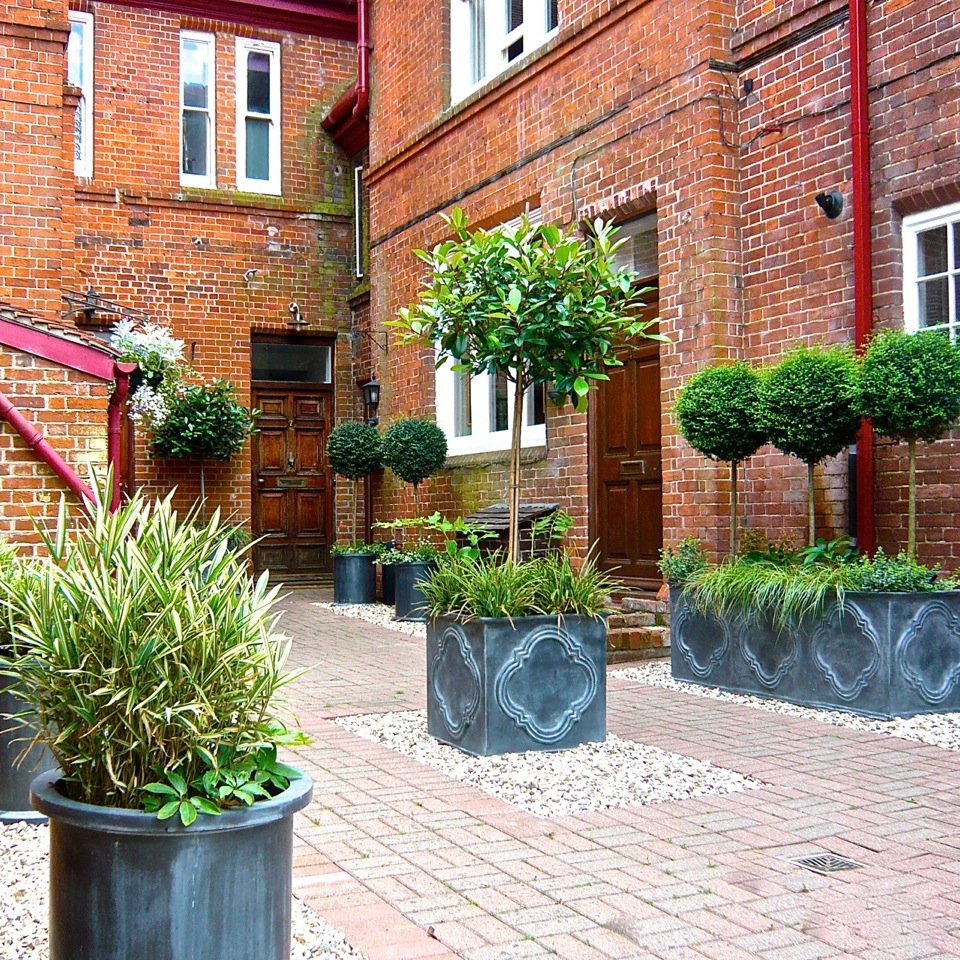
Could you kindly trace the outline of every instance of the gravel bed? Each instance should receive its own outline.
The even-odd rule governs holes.
[[[653,662],[611,671],[610,677],[668,689],[709,699],[740,704],[769,712],[812,720],[832,725],[891,736],[949,750],[960,751],[960,713],[928,714],[905,719],[885,720],[859,716],[829,709],[807,708],[783,701],[729,692],[676,680],[671,675],[669,661]]]
[[[0,863],[5,883],[0,887],[0,960],[47,960],[47,876],[48,833],[46,825],[0,824]],[[291,960],[363,960],[363,956],[346,942],[341,934],[329,926],[303,903],[293,898]]]
[[[337,604],[326,602],[318,602],[313,605],[328,610],[338,615],[361,620],[406,634],[426,638],[426,625],[422,622],[394,620],[394,607],[380,603],[368,604]]]
[[[547,818],[619,807],[631,807],[736,792],[761,786],[760,782],[703,762],[609,734],[605,743],[586,744],[571,750],[556,752],[530,752],[490,757],[473,757],[428,736],[424,711],[338,717],[336,723],[352,732],[437,769],[451,777],[543,818]]]

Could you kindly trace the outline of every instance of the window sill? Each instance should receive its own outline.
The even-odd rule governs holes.
[[[459,469],[490,465],[509,462],[510,456],[510,449],[499,449],[501,450],[471,453],[455,454],[447,457],[445,469]],[[546,445],[541,445],[521,449],[521,463],[530,463],[539,462],[547,459],[548,449]]]

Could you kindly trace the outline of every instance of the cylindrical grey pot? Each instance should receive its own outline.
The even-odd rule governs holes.
[[[395,565],[395,618],[399,620],[426,621],[426,600],[418,585],[419,581],[425,578],[436,565],[435,560],[427,561],[406,561]]]
[[[376,594],[376,569],[374,563],[376,556],[372,553],[335,555],[333,559],[334,573],[334,603],[347,604],[367,604],[375,602]]]
[[[383,564],[381,567],[382,589],[382,600],[385,605],[394,605],[396,593],[395,589],[396,577],[396,566],[393,564]]]
[[[50,889],[49,960],[199,960],[290,960],[293,815],[310,801],[313,785],[307,776],[295,781],[282,794],[249,807],[228,810],[219,816],[200,815],[190,827],[135,810],[100,807],[68,800],[55,787],[59,772],[37,776],[31,787],[31,800],[50,820]]]
[[[44,817],[30,807],[30,784],[40,771],[56,770],[56,762],[46,747],[39,745],[33,746],[22,756],[24,750],[35,732],[33,728],[17,727],[17,721],[4,719],[8,715],[18,714],[26,705],[8,689],[12,682],[9,678],[0,678],[0,822],[31,821],[42,821]]]

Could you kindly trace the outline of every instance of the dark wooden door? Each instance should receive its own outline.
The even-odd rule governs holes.
[[[333,491],[326,459],[326,442],[329,429],[333,395],[330,389],[284,387],[254,388],[253,403],[260,411],[257,433],[253,436],[253,536],[262,540],[254,549],[254,563],[257,570],[269,569],[286,580],[314,580],[329,574],[331,567],[329,550],[332,539]]]
[[[594,535],[598,542],[600,565],[606,569],[617,568],[615,576],[630,586],[656,586],[661,580],[656,566],[662,544],[661,404],[659,358],[659,346],[654,342],[623,356],[624,366],[610,370],[610,380],[601,384],[598,390],[593,426]]]

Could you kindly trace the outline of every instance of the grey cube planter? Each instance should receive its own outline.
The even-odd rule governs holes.
[[[375,554],[371,553],[337,554],[333,556],[334,576],[334,603],[343,604],[368,604],[376,601],[376,579]]]
[[[37,777],[32,784],[32,801],[50,820],[50,903],[49,936],[50,960],[286,960],[290,958],[293,814],[309,802],[313,787],[308,777],[298,780],[279,796],[215,816],[202,815],[189,827],[135,810],[100,807],[71,801],[57,791],[58,772]]]
[[[427,623],[427,682],[428,732],[438,739],[473,755],[491,755],[532,750],[562,750],[588,742],[603,742],[606,736],[606,624],[601,620],[579,616],[542,616],[507,619],[479,619],[464,623],[445,615]]]
[[[39,773],[56,769],[57,765],[53,756],[45,746],[35,744],[23,755],[24,750],[35,732],[34,728],[17,727],[17,721],[4,719],[4,716],[18,714],[26,705],[8,689],[13,681],[9,678],[0,677],[0,822],[32,821],[36,822],[45,820],[44,816],[31,808],[30,801],[30,784]]]
[[[769,619],[737,615],[722,623],[711,614],[697,611],[681,588],[671,588],[671,665],[674,678],[732,691],[886,719],[960,710],[960,592],[914,593],[846,593],[842,610],[834,599],[822,614],[779,631]]]

